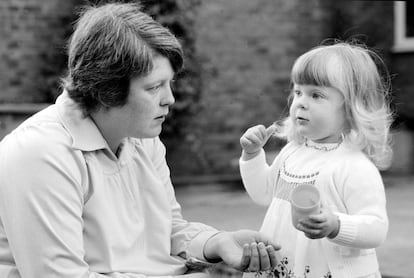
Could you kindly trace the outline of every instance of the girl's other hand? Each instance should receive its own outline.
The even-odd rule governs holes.
[[[306,237],[313,239],[317,239],[326,237],[331,238],[335,238],[339,231],[340,225],[339,217],[331,212],[329,209],[321,207],[321,213],[312,215],[305,219],[301,219],[298,224],[297,229],[304,232]]]
[[[259,232],[251,230],[240,230],[232,232],[220,232],[210,238],[206,243],[204,249],[204,254],[205,258],[211,261],[220,259],[229,266],[242,271],[262,271],[272,269],[277,266],[276,255],[276,251],[282,248],[280,245],[274,242],[269,238]]]

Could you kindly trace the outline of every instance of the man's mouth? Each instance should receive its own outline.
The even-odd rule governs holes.
[[[166,116],[167,115],[162,115],[155,118],[157,120],[165,120]]]

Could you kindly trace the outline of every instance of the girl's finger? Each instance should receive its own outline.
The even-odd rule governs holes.
[[[327,219],[326,215],[320,214],[312,214],[314,215],[309,215],[308,218],[313,222],[319,223],[326,222],[327,220]]]
[[[262,242],[261,241],[258,245],[259,256],[260,260],[260,270],[267,270],[271,269],[271,265],[270,260],[265,244]]]
[[[250,253],[251,251],[250,261],[248,269],[250,272],[254,272],[260,270],[260,261],[259,252],[257,247],[257,243],[252,243],[250,246]]]
[[[304,228],[310,230],[315,229],[319,230],[323,228],[324,227],[326,222],[303,222],[305,223],[300,222]]]
[[[317,239],[322,237],[318,235],[320,234],[305,233],[305,236],[311,239]]]
[[[243,245],[243,249],[242,258],[240,266],[240,270],[245,270],[249,267],[250,259],[251,256],[249,244],[248,245],[247,243]]]
[[[266,128],[266,138],[268,138],[275,133],[276,129],[276,126],[274,124],[270,125],[270,126]]]
[[[256,144],[260,144],[262,140],[260,137],[260,135],[254,134],[249,134],[244,137],[253,143]]]
[[[266,248],[267,251],[269,256],[271,267],[271,269],[275,268],[277,265],[276,251],[275,250],[273,247],[274,246],[268,245]]]

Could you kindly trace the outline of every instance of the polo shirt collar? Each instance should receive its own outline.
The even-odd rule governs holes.
[[[102,134],[94,122],[89,116],[85,117],[83,113],[78,104],[73,101],[68,95],[67,91],[63,91],[63,93],[57,98],[56,103],[58,109],[59,115],[64,126],[72,137],[73,141],[72,146],[73,147],[82,151],[93,151],[101,149],[110,149],[107,143]]]

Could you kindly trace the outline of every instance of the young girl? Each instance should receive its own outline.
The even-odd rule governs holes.
[[[277,277],[339,278],[364,277],[381,277],[375,250],[386,238],[388,223],[384,186],[378,169],[386,168],[390,162],[389,130],[392,119],[388,101],[389,88],[387,80],[382,79],[377,64],[383,66],[382,60],[374,53],[363,46],[341,42],[317,47],[299,57],[295,62],[291,73],[292,91],[289,115],[282,123],[266,128],[260,125],[248,129],[239,141],[243,149],[240,161],[240,170],[246,190],[255,202],[270,205],[260,230],[283,245],[279,253],[279,266],[271,272]],[[294,228],[291,219],[290,193],[299,184],[308,184],[319,188],[322,202],[321,212],[301,220]],[[270,166],[266,164],[263,146],[272,134],[285,138],[289,141]]]

